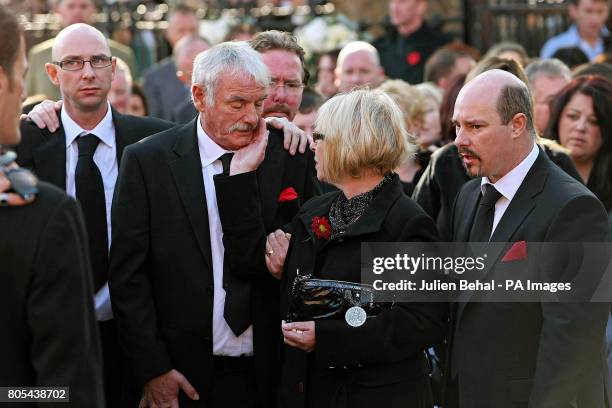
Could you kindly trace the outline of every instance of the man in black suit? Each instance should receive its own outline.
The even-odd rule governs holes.
[[[144,73],[144,88],[151,116],[171,121],[174,108],[189,100],[189,85],[185,85],[177,76],[177,64],[175,59],[176,55],[171,55],[154,65]],[[165,34],[174,54],[177,45],[182,38],[188,35],[196,35],[198,31],[198,19],[195,11],[185,4],[178,4],[168,15],[168,27]]]
[[[249,224],[223,218],[224,201],[241,201],[244,187],[257,186],[262,206],[244,207],[245,217],[264,218],[268,232],[289,221],[302,203],[316,193],[312,152],[291,157],[283,148],[280,136],[266,134],[262,113],[270,77],[259,53],[243,43],[227,42],[210,49],[195,58],[192,97],[200,115],[190,123],[159,134],[126,149],[113,208],[113,243],[111,251],[111,288],[114,312],[118,321],[121,340],[136,380],[143,390],[142,406],[157,407],[180,403],[180,407],[269,407],[274,405],[278,375],[277,347],[280,337],[278,319],[278,282],[269,275],[257,276],[250,270],[236,268],[234,261],[239,256],[224,245],[223,232],[243,228],[244,239],[258,241],[257,231],[245,229]],[[254,246],[245,245],[240,252],[250,252]]]
[[[607,240],[608,230],[605,211],[601,203],[584,186],[555,166],[535,143],[531,96],[525,84],[507,71],[492,70],[479,75],[462,89],[457,99],[453,118],[457,133],[455,144],[469,175],[477,178],[468,182],[459,193],[453,211],[452,237],[456,241],[524,243],[537,242],[599,242]],[[474,408],[505,407],[604,407],[607,380],[604,356],[604,335],[609,303],[483,303],[458,303],[452,319],[449,366],[447,373],[446,407]],[[495,259],[489,259],[491,275],[513,267],[518,274],[524,267],[520,257],[513,265],[502,258],[503,252],[491,251]],[[535,259],[552,278],[558,275],[560,269],[549,267],[559,259]],[[530,251],[522,256],[528,262]]]
[[[31,386],[59,386],[70,387],[70,405],[76,407],[104,407],[100,348],[91,295],[92,287],[86,234],[81,212],[76,202],[60,190],[44,182],[38,184],[39,191],[33,202],[24,202],[23,198],[11,192],[9,179],[0,170],[0,280],[0,327],[0,385],[18,389]],[[0,157],[4,152],[1,146],[16,144],[20,140],[19,116],[27,66],[25,55],[25,44],[18,21],[5,7],[0,6],[0,37],[15,39],[0,47]],[[32,406],[22,402],[21,406]]]
[[[47,70],[53,83],[59,87],[64,102],[60,115],[60,126],[53,133],[46,129],[39,129],[33,122],[23,121],[21,125],[22,141],[16,148],[19,165],[32,169],[42,180],[52,183],[80,201],[83,208],[89,237],[90,254],[92,263],[96,313],[101,334],[104,365],[106,398],[108,406],[118,406],[121,392],[122,360],[111,308],[108,286],[108,253],[111,234],[110,211],[114,189],[122,154],[125,147],[145,137],[171,127],[171,123],[151,118],[140,118],[122,115],[112,109],[107,98],[115,68],[115,61],[111,56],[107,41],[101,32],[86,24],[74,24],[62,30],[55,39],[53,50],[54,63],[47,63]]]

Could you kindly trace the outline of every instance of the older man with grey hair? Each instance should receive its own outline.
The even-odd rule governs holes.
[[[194,65],[191,94],[199,115],[195,121],[158,134],[125,150],[112,216],[116,222],[111,251],[111,292],[121,338],[138,389],[142,391],[141,406],[154,407],[180,406],[197,407],[267,407],[275,405],[279,364],[276,350],[279,340],[278,301],[279,283],[265,270],[264,249],[257,246],[262,218],[266,231],[270,232],[292,219],[301,204],[316,193],[312,152],[291,157],[282,147],[282,137],[268,135],[262,115],[270,77],[261,55],[245,43],[228,41],[197,55]]]
[[[535,125],[539,135],[543,135],[548,124],[550,113],[550,104],[556,95],[571,79],[571,73],[568,67],[560,60],[551,58],[549,59],[541,59],[531,62],[525,69],[534,99],[534,103]]]

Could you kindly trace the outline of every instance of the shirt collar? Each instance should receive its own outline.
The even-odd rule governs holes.
[[[103,143],[110,147],[115,147],[115,141],[114,126],[112,118],[112,112],[110,103],[106,102],[108,106],[106,114],[101,121],[97,124],[95,128],[89,131],[85,130],[74,121],[69,115],[66,110],[62,107],[60,115],[66,138],[66,147],[70,146],[75,140],[78,137],[84,133],[87,134],[91,133],[98,137]]]
[[[198,115],[197,120],[197,134],[199,151],[202,164],[202,167],[206,167],[215,161],[219,159],[219,157],[225,153],[229,152],[224,149],[214,142],[207,134],[204,130],[201,123],[201,115]]]
[[[492,184],[496,189],[500,193],[509,201],[511,201],[537,158],[539,153],[538,145],[534,143],[532,150],[523,161],[501,178],[495,183],[491,183],[487,176],[481,179],[481,191],[483,195],[485,191],[484,186],[486,184]]]

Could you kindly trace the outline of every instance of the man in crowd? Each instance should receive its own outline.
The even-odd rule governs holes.
[[[35,46],[30,50],[28,59],[31,67],[26,77],[26,87],[29,95],[36,95],[41,94],[52,99],[58,99],[60,95],[57,87],[52,84],[47,75],[45,64],[53,62],[52,55],[52,49],[55,39],[54,37]],[[91,24],[95,10],[94,0],[57,0],[55,9],[62,27],[67,27],[72,24],[79,23]],[[132,50],[124,45],[112,40],[108,40],[111,52],[111,55],[118,57],[125,61],[133,72],[135,68],[134,57]]]
[[[267,232],[291,220],[301,204],[316,193],[312,152],[291,156],[284,150],[279,135],[267,136],[263,115],[270,77],[263,60],[270,51],[260,54],[244,43],[228,42],[216,46],[197,56],[194,66],[192,97],[199,114],[196,121],[161,133],[126,149],[113,209],[114,230],[111,254],[111,293],[127,358],[142,393],[144,406],[163,407],[178,403],[182,407],[274,407],[278,376],[277,345],[280,338],[278,319],[278,282],[268,274],[253,270],[245,259],[263,259],[265,253],[253,253],[253,242],[259,239],[250,222],[263,218]],[[243,203],[241,197],[246,189],[258,188],[261,203]],[[295,79],[275,72],[271,87],[287,87]],[[239,235],[245,244],[238,247],[225,245],[224,234]],[[226,207],[240,205],[244,218],[226,218]],[[271,109],[291,115],[291,110],[272,99]],[[290,200],[284,192],[292,192]]]
[[[111,87],[108,95],[108,99],[112,107],[118,112],[122,114],[127,114],[130,98],[131,98],[133,81],[129,66],[122,60],[118,58],[115,58],[116,63],[115,72],[111,85]]]
[[[193,61],[198,54],[210,48],[210,44],[203,38],[198,35],[191,34],[178,41],[174,49],[174,54],[176,58],[177,71],[176,74],[178,78],[188,90],[191,85]],[[197,112],[191,100],[187,99],[172,111],[172,116],[171,120],[176,123],[184,124],[189,122],[197,116]]]
[[[453,212],[453,240],[461,242],[514,242],[499,253],[490,248],[488,262],[493,275],[498,268],[525,268],[530,256],[535,256],[529,251],[514,258],[514,264],[508,262],[504,254],[534,242],[605,242],[609,234],[605,209],[596,197],[583,185],[555,166],[535,143],[536,133],[533,123],[532,97],[526,85],[507,71],[491,70],[477,76],[459,92],[453,117],[457,135],[455,142],[467,172],[474,178],[460,190]],[[543,407],[603,407],[607,382],[603,343],[609,303],[550,302],[480,303],[463,296],[464,302],[455,304],[450,340],[450,366],[447,372],[447,407],[472,408],[506,406],[510,400],[518,406]],[[554,281],[564,269],[563,256],[540,256],[530,261],[539,263],[542,275]]]
[[[177,76],[176,53],[175,47],[182,38],[189,35],[197,35],[199,24],[194,10],[185,5],[179,4],[170,12],[168,19],[168,27],[165,33],[166,37],[172,48],[173,55],[160,61],[144,74],[144,86],[151,116],[171,120],[173,110],[178,106],[189,99],[189,86],[180,81]]]
[[[449,88],[455,78],[461,75],[466,75],[476,64],[476,60],[473,55],[478,52],[470,47],[460,43],[455,43],[445,46],[439,49],[431,55],[426,62],[425,66],[424,79],[425,82],[432,82],[441,89],[446,90]]]
[[[381,63],[387,76],[394,79],[402,79],[411,84],[417,84],[423,81],[423,73],[425,61],[440,47],[450,41],[450,37],[438,31],[432,30],[424,20],[424,16],[427,8],[428,0],[389,0],[389,16],[392,27],[389,32],[376,40],[374,44],[380,54]]]
[[[568,67],[562,61],[555,59],[541,59],[533,62],[528,65],[525,70],[529,81],[529,85],[534,97],[534,114],[535,126],[538,134],[542,136],[548,124],[550,113],[550,104],[556,95],[571,79],[571,73]]]
[[[548,40],[541,49],[540,57],[545,58],[551,58],[559,49],[566,48],[577,47],[581,49],[588,58],[592,61],[600,54],[606,50],[609,40],[609,32],[605,25],[608,20],[610,4],[608,0],[571,0],[569,6],[569,16],[575,22],[568,30]]]
[[[91,296],[95,296],[96,313],[101,335],[104,366],[105,393],[108,406],[118,406],[121,388],[122,362],[108,290],[108,253],[111,236],[110,210],[121,157],[125,147],[145,137],[171,127],[171,123],[152,118],[140,118],[122,115],[112,109],[108,101],[108,96],[116,66],[106,39],[100,31],[86,24],[74,24],[61,31],[55,39],[52,54],[54,63],[47,63],[46,67],[49,77],[55,86],[59,87],[63,101],[58,128],[51,132],[46,129],[40,129],[31,121],[22,122],[23,141],[16,147],[19,164],[32,169],[40,178],[66,190],[69,195],[77,198],[83,209],[88,233],[94,286]]]
[[[298,44],[296,40],[291,34],[274,30],[258,33],[249,43],[253,49],[259,52],[271,76],[271,82],[267,97],[264,101],[263,111],[264,117],[280,117],[292,121],[298,111],[304,87],[308,82],[309,74],[305,66],[304,57],[304,51]]]
[[[343,47],[338,56],[335,72],[335,79],[339,92],[347,92],[353,89],[366,86],[372,89],[377,87],[385,80],[385,72],[381,66],[378,51],[371,44],[360,41],[356,41],[350,43]]]
[[[44,387],[57,386],[70,387],[65,399],[74,407],[104,408],[100,346],[91,295],[92,287],[86,233],[81,211],[75,201],[55,187],[43,182],[38,183],[38,193],[32,201],[26,201],[11,190],[10,178],[0,171],[0,278],[2,282],[0,288],[0,343],[0,384],[17,389],[35,386]],[[2,146],[17,144],[20,140],[19,117],[22,98],[25,92],[24,79],[27,68],[25,44],[17,19],[4,6],[0,6],[0,38],[13,40],[0,43],[0,156],[5,155]]]

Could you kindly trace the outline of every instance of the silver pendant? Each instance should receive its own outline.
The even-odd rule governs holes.
[[[367,317],[366,313],[364,309],[358,306],[353,306],[346,311],[345,316],[345,320],[350,326],[354,327],[358,327],[362,326],[365,322]]]

